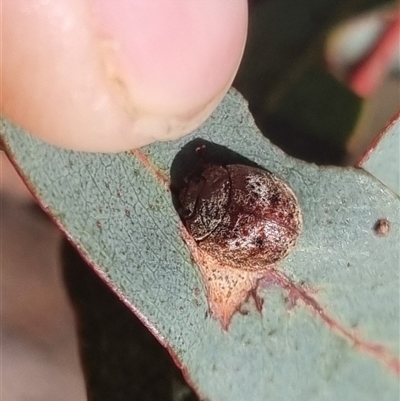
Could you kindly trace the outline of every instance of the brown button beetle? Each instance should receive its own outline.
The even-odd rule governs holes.
[[[269,172],[256,168],[237,164],[222,166],[211,164],[206,164],[200,176],[190,177],[185,187],[180,191],[179,198],[181,206],[180,214],[190,235],[194,238],[200,248],[218,261],[236,268],[249,271],[259,271],[283,259],[293,247],[302,229],[302,219],[298,202],[292,190],[282,181]]]

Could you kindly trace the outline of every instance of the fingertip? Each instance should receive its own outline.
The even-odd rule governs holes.
[[[3,113],[36,135],[55,145],[79,150],[113,152],[139,147],[156,140],[166,140],[186,134],[200,125],[214,109],[229,88],[241,59],[247,31],[247,5],[245,0],[229,0],[190,2],[183,0],[165,0],[158,2],[123,0],[112,2],[104,0],[81,1],[77,0],[54,0],[50,2],[3,0],[4,30],[3,47]],[[24,12],[22,4],[30,6],[29,12]]]

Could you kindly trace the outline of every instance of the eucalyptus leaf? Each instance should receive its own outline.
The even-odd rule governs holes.
[[[389,188],[393,190],[396,194],[400,196],[400,112],[390,123],[378,138],[374,142],[371,147],[357,165],[373,175]]]
[[[257,129],[242,97],[232,90],[205,124],[192,134],[173,142],[157,143],[135,153],[93,154],[63,150],[43,143],[2,119],[2,137],[8,154],[43,207],[53,218],[95,270],[170,351],[184,368],[188,379],[201,397],[213,401],[319,400],[397,401],[399,393],[399,286],[400,199],[380,181],[361,169],[352,168],[318,167],[289,157],[265,139]],[[227,148],[275,174],[292,188],[298,198],[303,215],[304,229],[294,250],[277,268],[291,285],[302,292],[293,304],[288,288],[274,283],[260,285],[259,294],[265,301],[261,314],[250,299],[246,307],[248,314],[235,313],[227,332],[210,316],[201,275],[181,237],[178,217],[169,190],[153,172],[170,178],[170,169],[179,151],[197,137]],[[374,230],[376,222],[383,218],[390,222],[390,232],[380,237]]]

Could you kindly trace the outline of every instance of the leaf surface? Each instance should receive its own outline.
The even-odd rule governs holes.
[[[383,183],[400,197],[400,112],[396,116],[376,139],[370,148],[358,163],[358,166],[369,172]]]
[[[242,97],[232,90],[210,119],[194,133],[174,142],[158,143],[133,153],[128,152],[115,155],[79,153],[60,149],[43,143],[3,120],[2,137],[8,154],[41,204],[95,269],[181,363],[189,380],[201,396],[212,401],[250,400],[254,401],[277,400],[397,400],[399,392],[399,278],[400,200],[391,190],[365,171],[353,168],[318,167],[288,157],[261,135],[255,126]],[[202,279],[181,237],[178,216],[162,177],[169,179],[171,166],[179,150],[195,138],[200,138],[224,146],[269,170],[288,184],[296,194],[303,212],[304,230],[294,251],[278,267],[282,279],[274,283],[260,283],[259,292],[265,302],[260,314],[250,300],[247,314],[235,313],[228,331],[223,331],[219,323],[210,317]],[[391,225],[389,234],[384,237],[377,236],[373,228],[377,220],[387,218]]]

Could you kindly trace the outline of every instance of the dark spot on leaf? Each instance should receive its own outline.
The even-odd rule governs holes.
[[[384,218],[380,219],[378,219],[374,226],[374,230],[376,234],[376,235],[381,237],[385,236],[389,233],[390,229],[390,224],[388,220]]]

